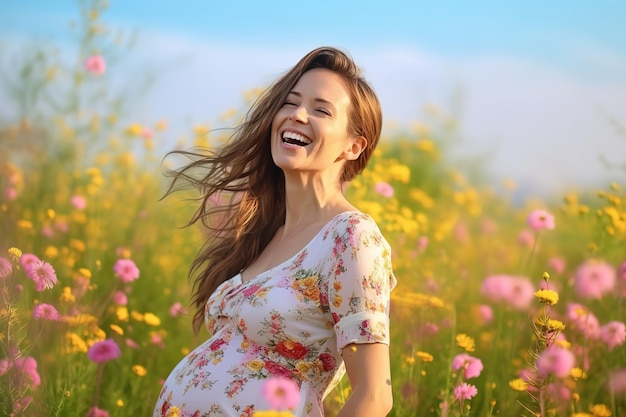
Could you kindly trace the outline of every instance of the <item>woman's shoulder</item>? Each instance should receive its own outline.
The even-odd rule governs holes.
[[[325,235],[331,234],[340,235],[353,235],[370,234],[378,237],[384,241],[384,237],[383,237],[379,227],[373,217],[366,213],[356,210],[351,210],[349,211],[345,211],[335,216],[329,223]]]

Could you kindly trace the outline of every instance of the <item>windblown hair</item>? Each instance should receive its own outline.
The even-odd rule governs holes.
[[[226,143],[218,149],[202,153],[197,150],[169,152],[187,157],[191,162],[179,169],[164,171],[172,180],[164,196],[190,185],[199,191],[199,207],[189,221],[188,226],[201,222],[209,231],[209,237],[196,256],[191,266],[190,277],[194,280],[192,302],[197,309],[193,318],[193,331],[198,332],[204,321],[204,308],[207,300],[218,286],[250,265],[259,255],[284,223],[286,209],[284,173],[272,161],[270,136],[273,119],[286,100],[287,96],[304,73],[314,68],[324,68],[339,74],[344,80],[350,98],[348,130],[351,135],[365,137],[367,146],[356,160],[346,161],[340,181],[350,181],[364,169],[379,140],[382,127],[382,114],[380,104],[375,93],[351,58],[345,53],[332,47],[322,47],[312,51],[262,93],[248,111],[242,123],[235,128]],[[221,199],[224,195],[231,197],[219,204],[212,204],[216,199]]]

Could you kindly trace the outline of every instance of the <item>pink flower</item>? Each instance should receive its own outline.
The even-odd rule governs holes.
[[[24,253],[20,258],[20,263],[23,269],[26,270],[29,265],[36,262],[40,261],[40,259],[35,255],[31,253]]]
[[[465,379],[470,379],[474,377],[478,377],[483,369],[483,365],[481,360],[465,353],[457,354],[453,359],[452,364],[452,370],[457,371],[463,369]]]
[[[477,307],[477,310],[480,321],[483,324],[489,324],[493,321],[494,315],[492,307],[486,304],[482,304]]]
[[[95,75],[101,75],[105,73],[106,69],[106,65],[104,60],[102,56],[98,55],[93,55],[95,56],[88,57],[85,62],[85,69],[89,72]]]
[[[534,300],[534,294],[535,290],[533,285],[529,279],[524,277],[516,277],[505,275],[493,275],[488,277],[483,281],[481,289],[482,294],[490,301],[505,303],[518,310],[524,310],[528,309]]]
[[[562,257],[557,257],[550,258],[549,265],[556,273],[560,274],[564,272],[566,266],[566,262],[564,258]]]
[[[375,185],[374,190],[381,195],[387,198],[391,198],[394,194],[394,190],[392,186],[389,183],[381,181],[382,182],[379,182]]]
[[[180,302],[176,302],[169,308],[169,312],[172,317],[176,317],[180,314],[187,314],[187,310],[184,308]]]
[[[0,278],[5,278],[9,277],[12,273],[12,265],[10,261],[3,257],[0,257]]]
[[[544,377],[548,377],[549,375],[553,375],[557,377],[566,377],[574,366],[575,364],[575,358],[573,353],[569,350],[554,346],[550,347],[540,354],[536,361],[537,370],[540,376]]]
[[[106,411],[95,406],[93,406],[93,407],[89,409],[87,414],[86,417],[109,417],[109,413]]]
[[[14,360],[14,367],[27,377],[31,387],[37,387],[40,385],[41,381],[40,377],[37,371],[37,361],[32,357],[21,357]]]
[[[97,342],[90,346],[88,350],[87,355],[89,359],[96,363],[103,363],[117,358],[122,354],[118,346],[113,339],[106,339],[106,340]]]
[[[611,292],[615,289],[617,275],[614,267],[605,261],[593,260],[585,262],[577,269],[574,280],[574,288],[576,292],[581,298],[594,299],[599,299]]]
[[[127,295],[122,291],[116,291],[113,295],[113,303],[120,306],[127,305],[128,301]]]
[[[469,400],[474,397],[478,393],[477,388],[473,385],[464,382],[454,387],[454,395],[456,399],[460,402],[464,400]]]
[[[615,371],[609,376],[608,385],[609,391],[614,394],[621,394],[626,393],[626,368],[622,368],[616,371]]]
[[[139,347],[139,345],[133,340],[129,338],[128,337],[125,341],[127,346],[133,349],[138,349]]]
[[[600,327],[599,332],[599,336],[602,341],[607,344],[608,350],[611,351],[617,346],[624,344],[626,337],[626,327],[623,322],[615,321],[611,321],[606,324]]]
[[[568,303],[566,309],[566,316],[574,329],[579,331],[587,337],[593,339],[597,339],[599,336],[599,321],[593,313],[589,311],[587,307],[577,303]]]
[[[281,411],[290,409],[292,410],[296,408],[300,401],[300,393],[298,385],[291,379],[279,377],[270,377],[265,382],[262,388],[264,397],[269,404],[272,410]]]
[[[25,270],[27,277],[34,281],[36,291],[41,291],[53,288],[58,281],[54,268],[48,263],[41,260],[29,263]]]
[[[534,244],[535,240],[533,232],[530,231],[526,229],[520,231],[518,235],[517,240],[520,245],[524,247],[532,247]]]
[[[115,274],[125,283],[131,282],[139,278],[140,272],[139,270],[133,261],[129,259],[118,259],[115,264],[113,269]]]
[[[84,210],[86,207],[87,203],[85,198],[81,196],[77,195],[76,195],[71,198],[71,203],[74,208],[78,210]]]
[[[59,319],[59,314],[56,308],[52,305],[44,303],[41,303],[36,305],[33,309],[33,319],[40,319],[42,318],[48,320],[55,321]]]
[[[17,191],[14,187],[10,187],[10,186],[4,189],[4,194],[5,198],[9,201],[12,201],[16,199],[17,195]]]
[[[527,219],[527,223],[533,230],[538,231],[543,229],[547,229],[551,230],[555,228],[554,216],[544,210],[533,210],[529,215]]]

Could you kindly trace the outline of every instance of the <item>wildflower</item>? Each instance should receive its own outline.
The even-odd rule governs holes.
[[[573,325],[573,327],[589,338],[596,339],[599,337],[599,327],[600,329],[599,321],[596,316],[592,313],[583,305],[576,303],[568,303],[566,310],[566,315],[568,319]]]
[[[481,360],[475,357],[469,355],[465,353],[457,354],[453,359],[451,367],[453,371],[458,371],[463,369],[465,379],[470,379],[474,377],[478,377],[483,369],[483,365]]]
[[[475,349],[475,343],[474,339],[465,334],[459,334],[456,336],[456,340],[457,346],[458,346],[462,348],[468,352],[473,352]]]
[[[559,274],[563,272],[564,271],[566,266],[566,262],[564,258],[562,257],[557,257],[550,258],[549,265],[555,272]]]
[[[537,290],[534,294],[535,296],[541,303],[549,305],[553,305],[557,303],[559,299],[559,296],[557,292],[552,290],[546,289],[539,289],[541,290]]]
[[[533,246],[535,242],[535,238],[532,232],[528,230],[524,230],[520,231],[517,237],[517,242],[523,247],[529,247],[529,248]]]
[[[83,210],[87,207],[86,206],[87,203],[85,198],[81,196],[77,195],[75,195],[70,200],[73,207],[78,210]]]
[[[87,354],[89,359],[96,363],[103,363],[117,358],[121,355],[121,351],[115,341],[111,339],[107,339],[102,341],[97,342],[90,346]]]
[[[614,349],[617,346],[624,344],[626,337],[626,327],[623,322],[615,321],[610,321],[610,322],[600,327],[599,332],[599,336],[602,341],[608,346],[609,351]]]
[[[145,376],[147,373],[147,369],[144,367],[140,365],[133,365],[131,368],[132,371],[137,375],[141,377]]]
[[[493,321],[494,316],[493,309],[490,305],[486,304],[482,304],[477,307],[477,312],[479,317],[479,321],[484,325],[489,324]]]
[[[559,332],[564,330],[565,329],[565,325],[560,320],[552,319],[548,319],[546,323],[545,324],[546,330],[549,332],[554,332],[558,331]]]
[[[40,261],[40,260],[36,255],[29,253],[24,253],[26,254],[22,254],[19,258],[20,262],[20,264],[24,270],[31,264]]]
[[[8,249],[8,253],[17,259],[20,259],[22,255],[22,251],[19,249],[15,247],[12,247]]]
[[[464,382],[454,387],[454,395],[456,399],[460,402],[464,400],[469,400],[474,397],[478,393],[477,388],[473,385]]]
[[[538,231],[543,229],[547,229],[551,230],[555,228],[554,216],[544,210],[533,210],[529,215],[527,219],[527,223],[533,230]]]
[[[175,302],[169,309],[169,313],[172,317],[176,317],[180,314],[187,314],[187,310],[184,308],[180,302]]]
[[[517,310],[525,310],[529,308],[533,300],[535,290],[531,281],[525,277],[518,277],[500,274],[487,277],[483,282],[481,286],[481,292],[490,301],[506,303]]]
[[[540,376],[545,377],[552,375],[559,377],[566,377],[574,366],[575,358],[571,351],[561,348],[552,346],[545,350],[536,360],[536,367]]]
[[[12,273],[12,265],[10,261],[3,257],[0,257],[0,278],[5,278],[9,277]]]
[[[426,352],[421,351],[419,351],[415,354],[420,360],[421,358],[422,362],[432,362],[434,358],[433,357],[432,355]]]
[[[152,326],[158,326],[161,324],[161,320],[155,314],[148,312],[144,314],[143,319],[143,320],[147,325]]]
[[[85,69],[89,72],[95,75],[101,75],[105,73],[106,69],[106,63],[101,55],[95,55],[88,57],[85,61]]]
[[[300,401],[300,392],[297,384],[293,380],[281,377],[272,377],[267,379],[263,386],[263,395],[273,410],[283,411],[289,409],[295,409],[298,405]]]
[[[516,391],[525,391],[528,387],[528,383],[521,378],[516,378],[516,379],[509,381],[509,387]]]
[[[616,284],[617,275],[614,267],[605,261],[591,260],[580,265],[575,274],[574,284],[574,288],[576,292],[580,297],[590,299],[600,299],[605,295],[613,291]]]
[[[33,387],[37,387],[40,385],[41,381],[39,374],[37,371],[37,361],[32,357],[22,357],[15,359],[14,364],[15,369],[19,370],[26,378],[29,386]],[[21,377],[19,381],[22,381]]]
[[[610,417],[612,414],[610,408],[603,404],[594,404],[596,405],[591,405],[589,408],[592,413],[595,417]]]
[[[128,301],[127,294],[122,291],[116,291],[113,295],[113,300],[112,298],[113,303],[120,306],[124,306],[127,305]]]
[[[41,291],[53,288],[58,281],[54,268],[49,263],[40,260],[29,263],[25,270],[27,277],[34,281],[36,291]],[[25,255],[21,258],[23,259]]]
[[[179,408],[175,406],[171,406],[167,411],[165,415],[165,417],[180,417],[182,416],[181,412]]]
[[[59,314],[56,308],[52,305],[44,303],[40,303],[33,308],[33,314],[32,312],[33,319],[40,319],[42,318],[48,320],[55,321],[59,319]]]
[[[125,283],[129,283],[139,278],[140,272],[139,270],[133,261],[129,259],[118,259],[114,265],[114,273]]]
[[[585,371],[582,369],[578,367],[573,367],[570,372],[570,376],[575,380],[581,379],[586,379],[587,375]]]
[[[389,183],[381,181],[376,184],[374,188],[376,192],[384,197],[389,198],[393,196],[394,194],[394,190],[392,186]]]
[[[124,334],[124,330],[118,325],[114,324],[110,324],[110,329],[120,336]]]
[[[66,286],[67,287],[64,287],[61,294],[59,298],[60,301],[64,303],[73,303],[76,301],[76,297],[72,294],[72,292],[71,288]]]
[[[95,406],[93,406],[93,407],[89,409],[87,414],[86,417],[109,417],[109,413],[106,411]]]

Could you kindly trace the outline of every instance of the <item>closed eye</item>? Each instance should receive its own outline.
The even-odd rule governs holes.
[[[332,113],[328,110],[324,108],[318,108],[317,111],[324,114],[328,116],[332,116]]]

